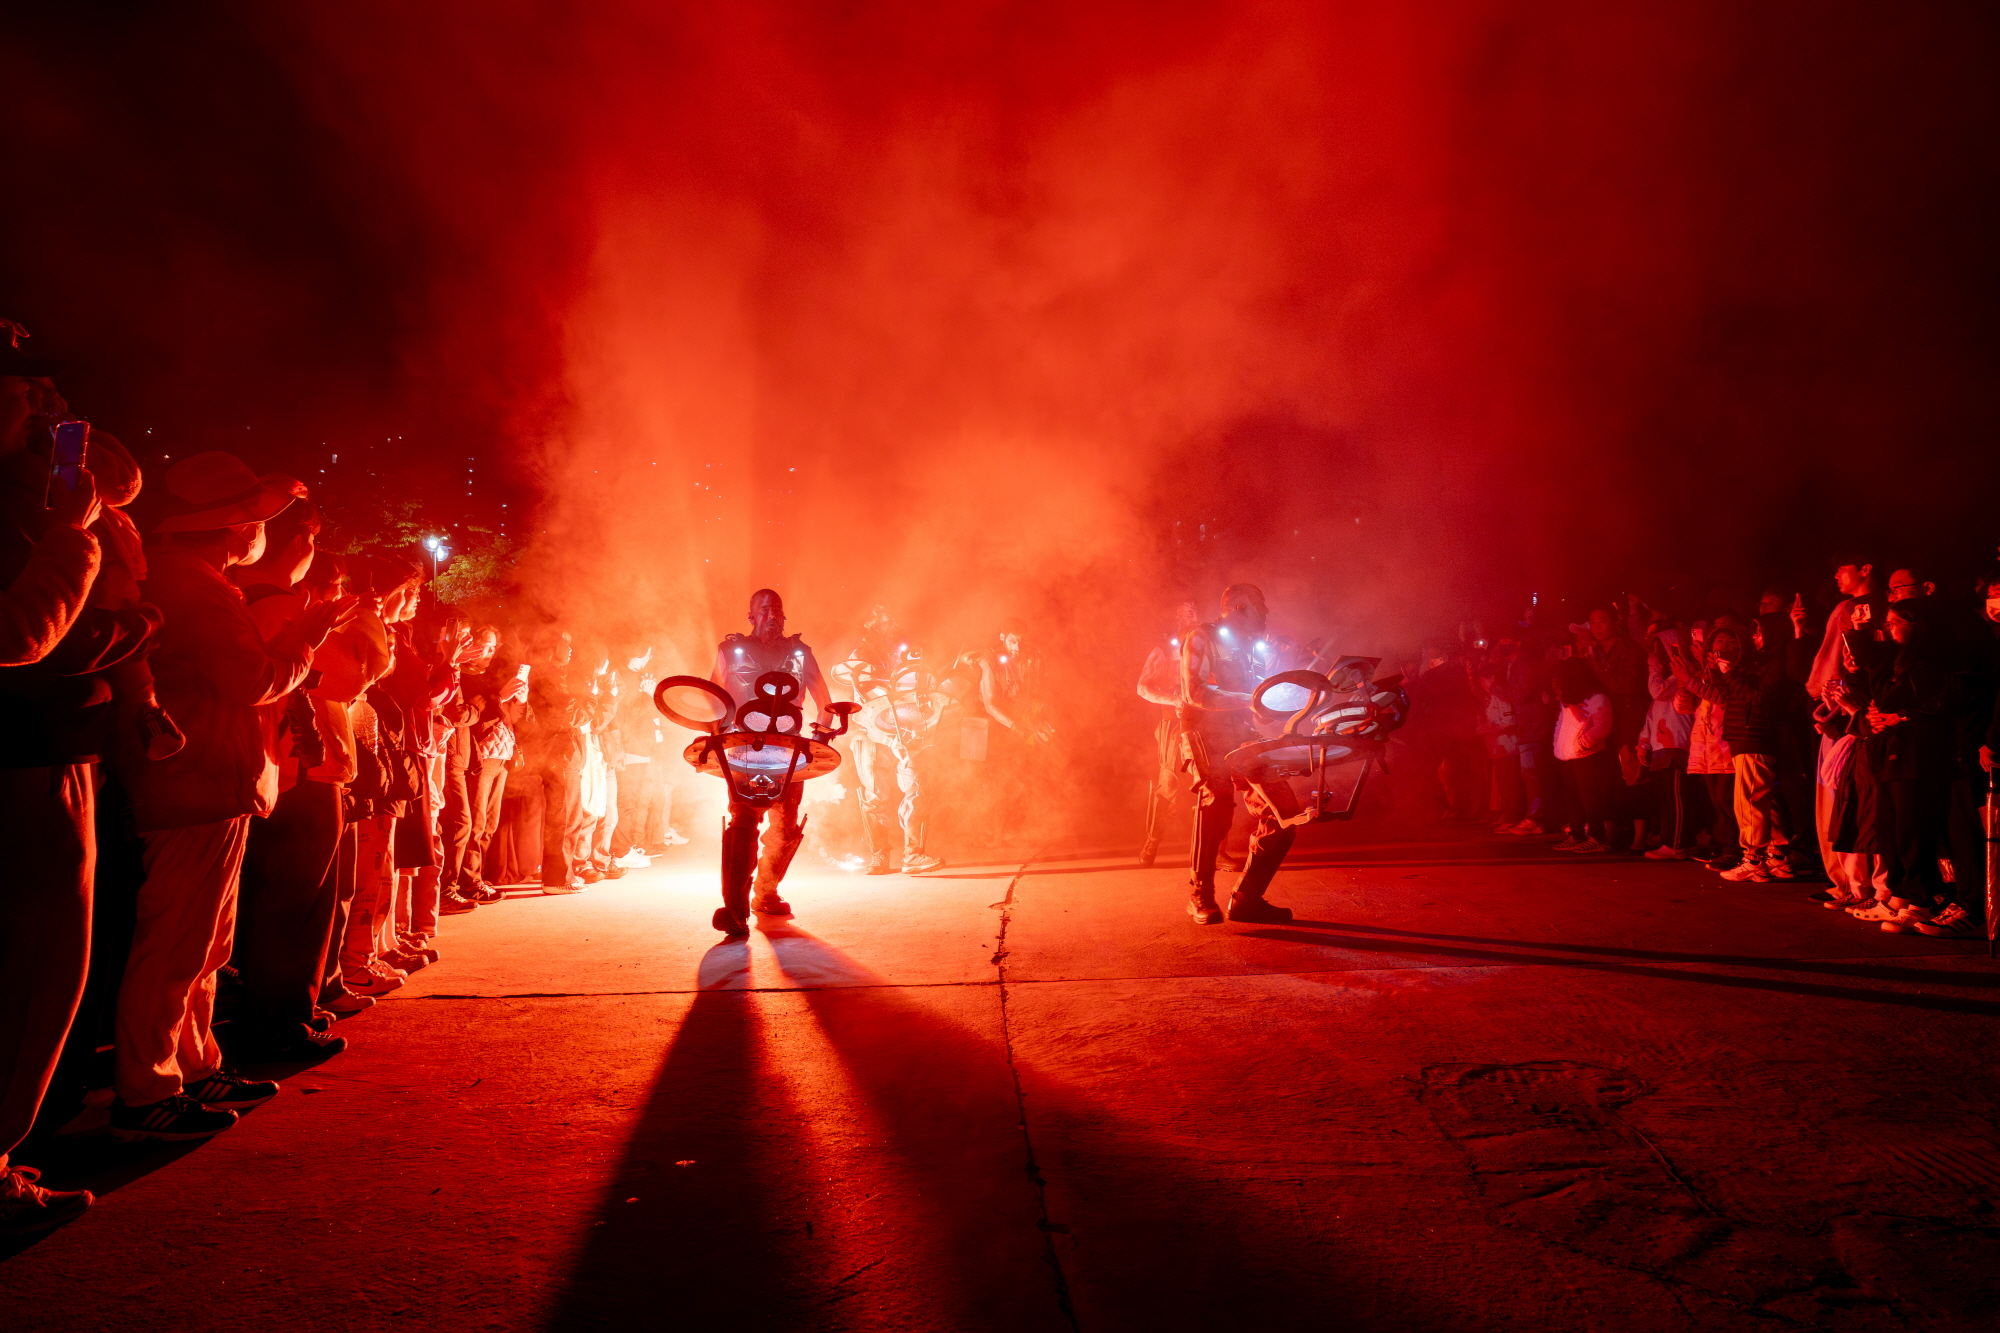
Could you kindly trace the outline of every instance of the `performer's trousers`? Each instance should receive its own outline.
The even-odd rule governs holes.
[[[1237,895],[1251,899],[1262,898],[1295,839],[1296,827],[1284,827],[1281,822],[1299,813],[1299,802],[1289,783],[1277,779],[1265,785],[1268,797],[1246,782],[1232,778],[1222,759],[1232,747],[1255,737],[1247,725],[1233,730],[1203,729],[1190,733],[1191,748],[1199,779],[1193,853],[1192,881],[1196,890],[1214,892],[1217,856],[1228,834],[1236,804],[1236,791],[1242,789],[1252,820],[1247,862],[1235,889]]]
[[[896,848],[896,829],[900,824],[903,859],[912,860],[925,854],[927,803],[918,771],[918,756],[906,747],[886,745],[861,731],[852,736],[852,751],[860,789],[860,796],[871,856],[892,856]],[[900,790],[900,803],[894,800]]]
[[[1143,852],[1148,858],[1156,851],[1169,818],[1180,786],[1181,764],[1180,725],[1172,710],[1163,708],[1161,718],[1156,727],[1156,773],[1148,791],[1147,820]]]
[[[745,915],[751,894],[753,866],[755,895],[760,900],[775,893],[803,839],[803,822],[799,813],[804,784],[794,782],[781,802],[767,811],[731,800],[723,842],[723,897],[725,906],[740,917]],[[763,822],[761,855],[757,851],[759,823]]]
[[[252,819],[244,858],[233,958],[244,988],[232,1030],[278,1040],[301,1033],[313,1017],[337,910],[338,884],[331,871],[343,829],[340,786],[303,779],[280,795],[268,819]]]
[[[55,1067],[84,987],[88,963],[95,835],[93,826],[94,764],[0,770],[0,837],[7,849],[8,873],[0,883],[0,1170],[6,1169],[9,1154],[31,1128]]]
[[[246,814],[209,824],[144,833],[146,878],[139,895],[137,927],[117,1002],[113,1086],[127,1106],[147,1105],[179,1094],[185,1086],[220,1070],[223,1056],[211,1030],[218,969],[227,963],[233,942],[238,889],[251,816]]]

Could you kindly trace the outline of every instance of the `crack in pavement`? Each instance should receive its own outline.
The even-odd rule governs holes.
[[[1051,1271],[1057,1304],[1073,1330],[1080,1330],[1066,1276],[1055,1243],[1055,1234],[1070,1230],[1066,1225],[1052,1222],[1048,1214],[1045,1179],[1039,1167],[1028,1121],[1025,1092],[1016,1060],[1010,1014],[1006,973],[1007,943],[1018,888],[1034,859],[1031,855],[1009,882],[1006,895],[999,906],[1001,915],[992,962],[996,972],[1004,1053],[1016,1095],[1017,1117],[1025,1153],[1024,1169],[1035,1188],[1039,1217],[1036,1225],[1043,1234],[1046,1260]]]

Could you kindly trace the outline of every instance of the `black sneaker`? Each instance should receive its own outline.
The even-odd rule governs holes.
[[[185,1086],[184,1095],[212,1109],[223,1109],[240,1112],[263,1104],[278,1095],[279,1085],[276,1081],[247,1079],[225,1069]]]
[[[274,1063],[317,1062],[341,1054],[347,1047],[346,1039],[318,1026],[306,1023],[288,1037],[280,1036],[256,1042],[240,1050],[232,1049],[232,1056],[247,1063]],[[236,1103],[221,1103],[234,1107]]]
[[[131,1107],[118,1100],[111,1108],[110,1131],[112,1137],[124,1142],[155,1141],[191,1141],[209,1138],[235,1125],[239,1117],[234,1110],[208,1108],[184,1094],[149,1104]]]
[[[477,903],[460,895],[454,891],[447,891],[441,895],[439,910],[441,914],[452,915],[468,913],[476,909]]]
[[[39,1186],[39,1171],[26,1167],[0,1168],[0,1236],[26,1235],[60,1226],[80,1216],[95,1201],[90,1191],[58,1191]]]

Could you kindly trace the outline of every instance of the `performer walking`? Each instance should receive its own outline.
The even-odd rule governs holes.
[[[945,862],[926,850],[926,769],[945,698],[922,664],[922,652],[903,637],[885,606],[872,609],[858,645],[832,670],[836,681],[862,709],[850,739],[869,849],[868,874],[893,874],[891,863],[900,829],[900,865],[905,874],[939,869]]]
[[[793,782],[781,801],[771,808],[771,820],[763,829],[761,854],[755,864],[754,895],[750,877],[749,846],[757,842],[763,810],[738,800],[732,791],[723,845],[723,909],[716,914],[716,926],[731,935],[746,933],[748,911],[775,917],[791,916],[791,908],[776,892],[804,836],[799,810],[804,784]],[[759,699],[755,683],[768,672],[781,672],[796,678],[815,701],[818,721],[829,716],[831,699],[816,658],[799,635],[786,636],[783,604],[778,592],[767,588],[754,593],[749,604],[750,635],[732,634],[721,642],[711,680],[729,694],[739,709]]]
[[[1280,924],[1292,920],[1291,910],[1267,903],[1264,894],[1295,839],[1295,829],[1282,823],[1300,812],[1296,798],[1284,782],[1253,788],[1232,776],[1224,758],[1236,746],[1258,739],[1252,723],[1251,698],[1263,675],[1259,655],[1268,615],[1264,594],[1256,586],[1241,582],[1224,590],[1220,620],[1196,627],[1182,639],[1180,717],[1187,760],[1198,780],[1191,892],[1187,910],[1198,924],[1215,924],[1224,920],[1214,892],[1217,858],[1229,830],[1239,785],[1246,790],[1253,823],[1247,861],[1229,904],[1228,920]]]
[[[1140,857],[1142,866],[1153,865],[1164,826],[1172,808],[1182,769],[1179,711],[1181,699],[1181,646],[1198,621],[1198,612],[1192,602],[1183,602],[1176,606],[1173,631],[1152,648],[1143,666],[1137,685],[1138,696],[1157,707],[1159,715],[1155,728],[1156,772],[1148,792],[1146,829]]]

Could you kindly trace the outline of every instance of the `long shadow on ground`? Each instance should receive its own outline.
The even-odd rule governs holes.
[[[804,990],[784,995],[708,990],[693,1000],[549,1323],[553,1330],[621,1328],[1072,1330],[1071,1292],[1083,1327],[1250,1329],[1362,1326],[1346,1316],[1347,1292],[1364,1277],[1357,1260],[1316,1250],[1302,1263],[1296,1234],[1246,1205],[1245,1187],[1135,1132],[1088,1161],[1088,1218],[1047,1216],[1031,1141],[1036,1121],[1116,1122],[1116,1109],[1092,1104],[1075,1091],[1031,1076],[1020,1098],[1005,1041],[915,1001],[830,946],[796,927],[767,931],[781,969]],[[809,1127],[780,1083],[789,1052],[806,1061],[807,1039],[781,1006],[802,1006],[843,1082]],[[955,992],[955,1003],[1000,1004],[999,987]],[[1073,1265],[1091,1270],[1077,1288]]]

